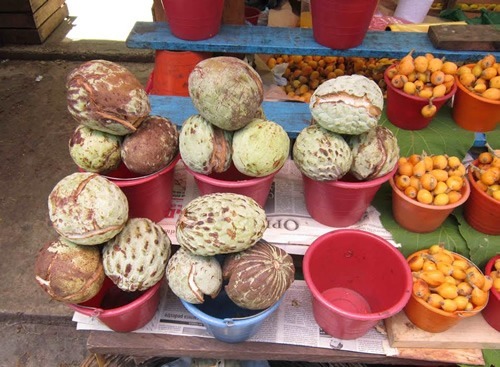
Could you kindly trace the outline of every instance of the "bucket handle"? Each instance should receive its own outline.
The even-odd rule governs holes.
[[[225,323],[227,327],[231,327],[234,326],[235,323],[233,319],[231,318],[227,318],[223,319],[224,324]]]
[[[95,307],[78,305],[80,306],[77,307],[88,309],[89,311],[92,310],[92,312],[86,315],[92,318],[92,320],[99,317],[104,311],[104,309]]]

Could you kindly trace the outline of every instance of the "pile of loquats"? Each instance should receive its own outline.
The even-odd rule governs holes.
[[[459,158],[455,156],[439,155],[427,155],[425,152],[421,154],[413,154],[408,157],[400,157],[398,164],[398,169],[394,177],[394,182],[397,188],[403,192],[408,198],[413,199],[423,204],[442,206],[455,203],[461,199],[462,195],[461,190],[465,183],[466,168]]]
[[[406,94],[424,99],[430,102],[421,109],[422,116],[429,118],[435,115],[437,108],[433,103],[433,99],[445,96],[452,90],[455,82],[455,75],[459,69],[457,64],[451,61],[447,61],[443,58],[436,58],[430,52],[413,58],[413,49],[408,54],[401,59],[394,67],[387,70],[387,75],[392,85]]]
[[[488,151],[481,153],[478,157],[477,165],[471,165],[470,168],[472,171],[477,187],[494,199],[500,202],[500,150],[493,150],[487,143]]]
[[[408,263],[413,275],[413,295],[425,301],[431,306],[447,312],[464,312],[476,310],[486,305],[489,297],[489,291],[493,285],[493,278],[482,273],[477,266],[463,256],[445,249],[443,244],[435,244],[425,250],[417,252],[408,258]]]
[[[456,75],[457,74],[459,82],[470,91],[484,98],[496,101],[500,101],[500,64],[496,59],[494,55],[490,54],[484,57],[473,65],[464,65],[457,69]]]

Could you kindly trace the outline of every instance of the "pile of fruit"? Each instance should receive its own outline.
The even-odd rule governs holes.
[[[421,112],[424,117],[429,118],[433,116],[437,111],[437,107],[432,102],[434,98],[442,97],[449,93],[453,87],[455,82],[455,75],[458,69],[457,63],[434,57],[430,52],[413,58],[413,50],[404,57],[394,67],[387,70],[387,76],[393,86],[398,89],[409,95],[419,97],[429,101],[428,105],[424,106]]]
[[[266,61],[267,65],[271,70],[277,65],[286,63],[287,66],[282,76],[286,79],[288,83],[282,87],[289,97],[296,98],[305,102],[309,102],[311,96],[317,87],[325,81],[339,76],[356,74],[365,76],[375,81],[381,88],[385,88],[385,83],[383,79],[383,74],[386,68],[394,64],[398,60],[390,58],[369,58],[355,57],[315,56],[289,55],[273,55]]]
[[[481,153],[478,158],[478,162],[477,166],[471,165],[471,169],[473,170],[473,175],[476,181],[477,186],[488,195],[500,202],[500,157],[494,149],[489,149],[489,151]]]
[[[414,278],[413,285],[413,295],[423,300],[433,307],[449,312],[462,311],[472,311],[486,305],[493,282],[492,277],[484,274],[469,260],[444,248],[442,244],[431,245],[427,250],[419,251],[409,258],[408,262]]]
[[[460,83],[472,92],[484,98],[496,101],[500,101],[500,64],[496,59],[494,55],[490,54],[485,56],[471,67],[464,65],[460,67],[457,71],[458,78]]]
[[[438,155],[428,155],[424,153],[422,154],[413,154],[408,157],[400,157],[398,164],[398,170],[394,177],[394,182],[397,188],[403,192],[406,196],[419,202],[425,204],[441,206],[455,203],[462,197],[461,190],[465,183],[465,179],[466,168],[459,158],[455,156],[448,156],[444,154]]]
[[[490,276],[493,282],[493,288],[498,292],[500,292],[500,259],[496,259],[494,265],[494,269],[490,272],[489,276]]]

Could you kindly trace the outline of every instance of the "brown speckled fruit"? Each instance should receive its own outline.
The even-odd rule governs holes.
[[[99,247],[80,246],[70,242],[60,237],[59,239],[46,244],[39,250],[35,264],[35,278],[37,282],[54,300],[69,303],[79,303],[84,302],[92,298],[98,293],[101,288],[105,278],[100,251]]]
[[[141,175],[147,175],[159,171],[167,166],[178,153],[178,138],[179,134],[175,125],[169,120],[163,117],[157,116],[148,116],[134,133],[126,136],[122,145],[121,154],[122,159],[127,168],[132,172]]]

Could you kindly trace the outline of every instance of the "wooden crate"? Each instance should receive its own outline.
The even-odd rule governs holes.
[[[29,44],[39,44],[44,42],[47,38],[62,22],[69,14],[65,0],[3,0],[0,4],[0,43]]]

